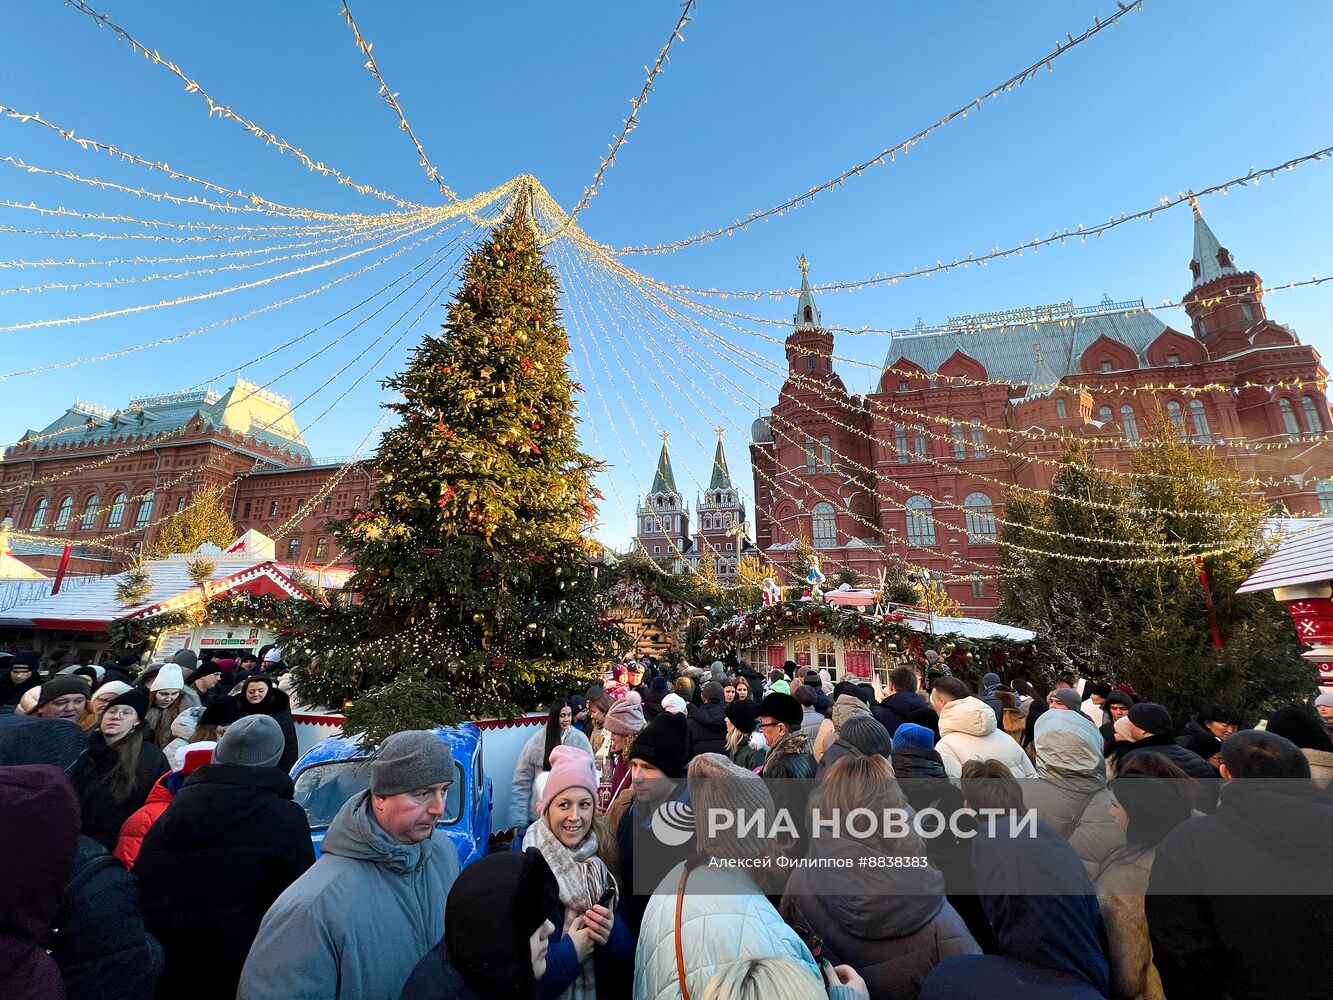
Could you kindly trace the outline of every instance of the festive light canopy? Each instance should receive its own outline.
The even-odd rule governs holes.
[[[25,247],[106,241],[119,248],[106,258],[71,252],[51,257],[42,249],[0,262],[0,270],[38,271],[41,278],[0,284],[0,301],[24,302],[24,313],[7,316],[0,333],[36,345],[0,379],[37,378],[204,339],[323,295],[376,271],[379,283],[352,306],[255,354],[196,384],[203,386],[288,352],[297,360],[264,384],[270,386],[324,362],[338,366],[285,415],[321,396],[326,405],[306,426],[318,425],[357,386],[381,376],[450,289],[461,254],[491,226],[518,211],[530,211],[560,283],[565,320],[571,333],[568,362],[601,416],[585,425],[598,456],[613,448],[641,494],[654,438],[679,428],[697,450],[709,451],[708,428],[722,420],[722,437],[742,452],[749,440],[748,413],[768,408],[788,380],[817,399],[826,391],[818,380],[794,376],[770,349],[783,344],[789,321],[722,308],[710,299],[794,299],[796,288],[706,288],[650,275],[625,262],[633,256],[678,252],[786,214],[907,151],[1054,67],[1055,62],[1123,23],[1142,3],[1117,3],[1079,34],[1068,33],[1050,51],[906,138],[782,203],[742,215],[728,225],[667,242],[615,248],[584,231],[579,219],[601,189],[698,8],[685,0],[588,185],[567,210],[528,172],[466,197],[444,180],[466,147],[439,145],[435,161],[405,111],[434,95],[400,93],[346,0],[338,12],[367,71],[442,201],[431,205],[383,189],[332,165],[221,97],[224,84],[199,77],[84,0],[66,5],[104,30],[164,81],[183,86],[194,107],[345,189],[381,203],[378,211],[330,211],[276,197],[170,166],[161,151],[128,151],[109,131],[92,138],[34,110],[0,103],[5,126],[35,131],[71,154],[70,162],[46,163],[6,154],[0,160],[17,174],[75,193],[68,198],[0,197],[0,232]],[[1182,205],[1310,166],[1333,153],[1327,145],[1197,186],[1094,225],[1068,225],[1048,235],[915,268],[815,283],[814,293],[868,289],[1009,260],[1062,244],[1075,245]],[[871,401],[878,416],[948,446],[960,432],[982,435],[989,454],[1051,467],[1060,465],[1055,451],[1037,455],[1006,444],[1013,430],[968,418],[941,419],[908,403]],[[1221,391],[1325,390],[1325,381],[1281,378],[1266,384],[1098,382],[1097,393],[1139,397],[1205,397]],[[1089,543],[1099,554],[1060,556],[1105,566],[1187,561],[1224,551],[1169,544],[1167,554],[1133,555],[1122,539],[1073,536],[1029,526],[1029,534]],[[42,333],[134,317],[146,320],[139,342],[99,344],[96,351],[63,348]],[[863,337],[899,337],[943,330],[984,338],[1036,322],[1002,317],[959,326],[895,329],[827,327]],[[922,489],[829,445],[837,469],[869,478],[896,502]],[[1010,381],[888,367],[828,352],[828,360],[903,377],[947,380],[971,388],[1019,388]],[[88,175],[84,153],[102,153],[118,166],[157,174],[166,190]],[[112,454],[69,465],[31,485],[70,477],[162,444],[150,436]],[[888,536],[877,521],[849,511],[872,542],[909,560],[925,554],[909,539]],[[966,534],[966,508],[946,496],[931,496],[930,524]],[[1023,437],[1059,445],[1087,438],[1076,430],[1032,426]],[[806,509],[807,503],[779,478],[757,470],[765,489]],[[1269,285],[1265,293],[1321,288],[1332,279],[1313,277]],[[284,532],[334,488],[353,463],[349,462],[284,526]],[[631,522],[638,497],[625,497],[612,479],[610,493],[623,521]],[[1073,391],[1069,377],[1021,386],[1028,393]],[[1098,447],[1134,446],[1136,439],[1110,429],[1094,438]],[[999,495],[1036,491],[973,472]],[[137,528],[79,542],[112,550]],[[1239,443],[1246,451],[1283,450],[1279,441]],[[914,459],[947,469],[947,461],[913,450]],[[1108,475],[1132,483],[1141,473],[1113,468]],[[373,441],[388,419],[387,410],[361,442]],[[840,430],[865,438],[866,431],[833,417]],[[1141,305],[1093,314],[1126,316],[1147,308]],[[959,558],[959,570],[988,571],[986,565]],[[1217,306],[1236,294],[1226,290],[1207,302]],[[789,430],[776,429],[780,441],[795,442]],[[198,469],[184,472],[172,485],[188,482]],[[699,493],[707,487],[684,465]],[[992,513],[992,530],[1007,522]],[[1253,479],[1255,490],[1276,481]],[[1172,298],[1155,308],[1180,307]]]

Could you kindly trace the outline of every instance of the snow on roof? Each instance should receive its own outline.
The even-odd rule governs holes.
[[[1308,528],[1280,543],[1275,553],[1260,566],[1238,589],[1237,593],[1248,593],[1333,580],[1333,520],[1328,520]]]

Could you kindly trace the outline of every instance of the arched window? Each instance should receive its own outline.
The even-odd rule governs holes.
[[[971,421],[971,438],[973,447],[974,457],[978,459],[982,459],[986,457],[985,439],[980,419],[974,417]]]
[[[964,505],[966,528],[971,541],[991,543],[996,542],[996,528],[993,504],[990,498],[984,493],[976,492],[965,497]]]
[[[1055,401],[1057,419],[1065,419],[1067,416],[1067,409],[1065,401],[1063,398],[1057,398]]]
[[[110,510],[107,526],[109,528],[118,528],[122,525],[124,517],[127,498],[123,492],[117,494],[113,500]]]
[[[141,528],[146,527],[152,519],[152,515],[155,496],[154,492],[149,491],[139,505],[135,521],[135,528]]]
[[[1107,425],[1113,421],[1113,413],[1111,407],[1107,406],[1101,406],[1098,411],[1098,420]]]
[[[1303,412],[1309,433],[1319,434],[1324,431],[1324,423],[1321,417],[1319,406],[1311,396],[1304,396],[1301,401]]]
[[[63,531],[68,527],[71,516],[74,501],[72,496],[66,496],[59,504],[55,520],[53,524],[54,530]]]
[[[816,371],[816,356],[813,354],[809,354],[807,359],[808,371]]]
[[[965,432],[963,427],[957,424],[953,424],[951,430],[953,452],[953,456],[957,461],[965,460],[966,456],[966,447]]]
[[[287,548],[287,553],[286,557],[288,561],[294,561],[298,559],[300,554],[300,538],[294,537],[289,540]]]
[[[836,546],[836,518],[833,506],[828,503],[819,503],[812,508],[812,537],[814,548],[827,548]]]
[[[1320,507],[1321,514],[1333,514],[1333,480],[1326,479],[1319,482],[1317,486],[1317,495]]]
[[[973,599],[982,599],[986,597],[985,588],[985,582],[979,572],[974,572],[971,576],[971,595]]]
[[[1191,400],[1189,406],[1191,419],[1196,443],[1207,444],[1211,443],[1211,433],[1203,402],[1197,398]]]
[[[184,511],[187,504],[187,497],[183,495],[177,499],[176,512],[179,513]]]
[[[326,560],[328,553],[328,537],[320,537],[317,541],[313,557],[317,560]]]
[[[821,455],[823,471],[828,472],[833,471],[833,461],[830,436],[826,435],[821,437]]]
[[[1168,418],[1176,430],[1178,438],[1183,438],[1187,435],[1182,408],[1179,402],[1175,400],[1172,400],[1167,403],[1167,408]]]
[[[807,475],[812,475],[816,473],[817,469],[817,462],[814,438],[807,436],[805,439],[806,469]]]
[[[812,322],[813,318],[812,307],[808,305],[803,307],[803,317],[805,322]]]
[[[910,456],[907,430],[903,425],[898,425],[895,429],[895,445],[897,464],[908,464],[910,461]]]
[[[46,498],[42,498],[38,502],[31,519],[30,524],[30,529],[35,530],[43,528],[45,524],[49,503]]]
[[[914,451],[918,459],[924,459],[927,453],[926,448],[926,437],[923,425],[917,423],[914,427]]]
[[[99,498],[97,494],[94,494],[87,498],[80,523],[80,529],[84,531],[89,531],[93,529],[98,511],[99,507]]]
[[[1135,412],[1130,404],[1126,404],[1121,407],[1120,414],[1123,431],[1125,438],[1130,441],[1137,441],[1139,436],[1137,425]]]
[[[936,544],[936,538],[932,504],[926,496],[917,495],[910,498],[905,504],[907,535],[909,543],[924,546],[932,546]]]
[[[1294,439],[1300,436],[1300,428],[1290,401],[1286,397],[1279,400],[1279,409],[1286,434]]]

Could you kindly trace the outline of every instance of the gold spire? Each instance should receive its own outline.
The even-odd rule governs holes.
[[[808,278],[809,263],[803,252],[798,258],[798,266],[801,271],[803,279]]]
[[[1196,197],[1192,190],[1188,192],[1188,199],[1195,218],[1201,218],[1201,211]]]
[[[665,431],[663,431],[660,436],[664,444],[668,441],[669,433]]]

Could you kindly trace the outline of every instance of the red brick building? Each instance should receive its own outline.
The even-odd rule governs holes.
[[[228,392],[197,391],[131,399],[125,408],[110,410],[79,401],[42,430],[29,430],[0,460],[0,517],[12,518],[16,531],[49,537],[50,544],[15,541],[13,551],[31,565],[48,573],[56,568],[64,546],[73,546],[70,572],[87,574],[119,570],[127,556],[81,542],[95,538],[134,552],[152,541],[166,516],[187,506],[196,489],[208,484],[225,487],[238,533],[254,528],[274,538],[278,559],[324,566],[339,555],[327,521],[346,516],[369,497],[374,482],[368,465],[353,464],[326,499],[281,535],[277,534],[307,499],[319,493],[344,462],[315,463],[290,412],[290,401],[239,379]]]
[[[994,584],[978,577],[997,561],[997,525],[1009,486],[1047,490],[1065,446],[1054,434],[1098,440],[1098,464],[1128,470],[1136,441],[1148,425],[1165,417],[1196,444],[1207,445],[1244,475],[1274,483],[1263,487],[1274,508],[1298,514],[1333,513],[1333,444],[1325,439],[1333,425],[1321,381],[1327,376],[1316,351],[1266,314],[1261,277],[1239,269],[1195,207],[1192,285],[1183,302],[1193,328],[1187,333],[1172,329],[1136,301],[1077,308],[1071,303],[950,319],[947,329],[893,337],[877,390],[865,397],[849,394],[832,364],[834,337],[825,330],[805,277],[786,348],[790,372],[770,415],[755,421],[750,449],[756,501],[756,545],[780,565],[802,533],[821,554],[827,576],[847,567],[873,579],[889,555],[955,580],[947,589],[968,613],[986,613],[997,605]],[[1219,387],[1201,392],[1125,391],[1146,386]],[[1270,387],[1301,379],[1300,391]]]

